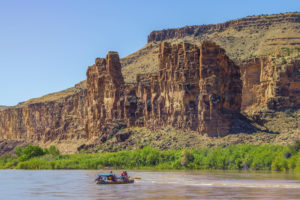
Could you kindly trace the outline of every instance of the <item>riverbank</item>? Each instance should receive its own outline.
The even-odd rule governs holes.
[[[127,150],[116,152],[110,152],[82,154],[62,155],[53,147],[42,151],[37,148],[31,148],[26,150],[18,149],[15,156],[4,156],[0,158],[0,168],[3,169],[101,169],[105,168],[124,169],[198,169],[202,170],[207,169],[232,170],[263,170],[286,171],[291,171],[300,172],[300,151],[297,145],[292,146],[284,145],[240,145],[232,145],[225,147],[221,147],[198,149],[164,150],[160,150],[148,147],[138,150]]]

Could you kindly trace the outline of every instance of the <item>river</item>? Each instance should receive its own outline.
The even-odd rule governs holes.
[[[258,173],[236,172],[210,171],[129,171],[129,175],[142,178],[133,184],[121,185],[99,185],[95,184],[94,179],[97,173],[106,173],[109,171],[93,170],[0,170],[0,199],[45,200],[57,199],[70,200],[80,199],[83,200],[120,199],[203,199],[300,199],[300,175],[279,173]],[[120,171],[114,171],[116,174]]]

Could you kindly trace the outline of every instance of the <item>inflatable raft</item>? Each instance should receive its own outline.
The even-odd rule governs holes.
[[[95,180],[97,184],[129,184],[134,183],[134,179],[130,179],[129,177],[117,177],[113,174],[99,174]]]

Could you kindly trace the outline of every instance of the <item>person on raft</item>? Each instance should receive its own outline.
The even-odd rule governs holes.
[[[112,175],[107,178],[112,181],[116,181],[116,175],[112,173],[114,172],[110,171],[110,175]]]
[[[126,180],[127,182],[128,178],[127,171],[122,171],[120,175],[120,179],[122,180]]]

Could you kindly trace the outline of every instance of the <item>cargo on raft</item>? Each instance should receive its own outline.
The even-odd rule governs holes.
[[[134,179],[130,179],[130,178],[127,174],[122,176],[118,177],[115,175],[111,173],[109,174],[98,174],[96,179],[95,180],[97,184],[127,184],[134,183]]]

